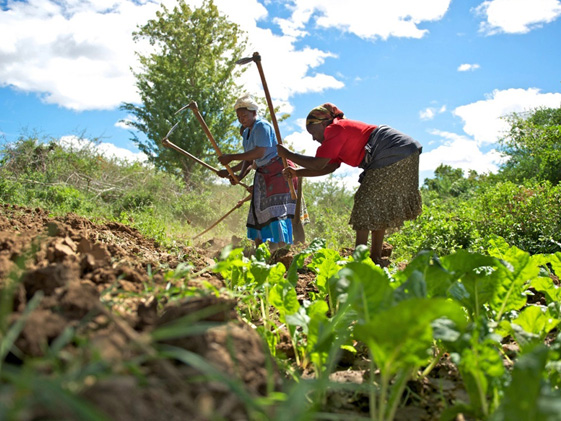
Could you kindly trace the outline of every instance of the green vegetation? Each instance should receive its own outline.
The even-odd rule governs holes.
[[[239,315],[260,333],[276,360],[290,377],[281,392],[270,391],[264,399],[251,399],[242,388],[193,353],[157,343],[162,338],[179,336],[186,326],[176,326],[177,331],[155,330],[148,346],[152,354],[198,367],[205,376],[223,382],[239,395],[253,419],[301,419],[323,418],[330,390],[340,387],[329,380],[343,352],[357,352],[358,344],[364,344],[370,360],[368,381],[354,390],[369,395],[368,413],[373,420],[393,420],[409,381],[426,379],[444,354],[450,356],[469,398],[443,408],[442,419],[451,420],[461,413],[474,419],[494,420],[531,419],[559,420],[561,396],[561,340],[558,334],[561,296],[556,282],[561,271],[561,185],[554,175],[561,174],[561,162],[554,157],[560,147],[556,117],[560,110],[539,110],[525,119],[514,118],[512,135],[532,126],[532,143],[519,142],[509,152],[513,158],[495,175],[464,174],[459,170],[442,165],[423,186],[424,214],[387,238],[394,248],[390,270],[382,270],[370,261],[366,247],[359,247],[349,256],[341,251],[352,247],[352,233],[346,222],[352,205],[352,194],[332,181],[306,184],[305,196],[312,223],[305,228],[310,243],[297,251],[289,267],[271,261],[271,255],[263,244],[249,259],[242,248],[226,248],[216,263],[204,270],[220,275],[227,287],[221,292],[239,301]],[[246,194],[241,188],[226,185],[202,172],[189,180],[153,166],[107,159],[90,148],[74,149],[62,148],[54,138],[46,142],[28,135],[0,150],[0,203],[44,208],[56,215],[72,212],[98,221],[113,220],[135,227],[167,248],[193,243],[192,237],[214,222]],[[21,366],[0,365],[0,375],[9,395],[18,399],[8,414],[0,398],[0,415],[15,416],[29,404],[22,396],[65,401],[81,419],[101,419],[93,409],[73,397],[71,385],[80,384],[87,376],[108,376],[112,369],[102,361],[90,361],[78,370],[57,370],[57,352],[74,337],[67,331],[51,345],[46,360]],[[31,299],[19,322],[10,324],[7,306],[24,269],[23,259],[10,276],[13,282],[1,290],[0,328],[2,333],[1,364],[40,296]],[[163,303],[201,293],[182,285],[194,275],[183,266],[164,275],[169,287],[162,291],[151,277],[145,287]],[[245,206],[212,231],[207,237],[244,237]],[[297,292],[298,275],[305,271],[312,273],[314,290],[303,301]],[[276,348],[283,328],[288,330],[294,354],[294,362]],[[501,345],[506,342],[517,344],[515,355],[505,355]],[[34,379],[33,364],[40,364],[49,375]],[[531,295],[540,295],[542,302],[528,302]],[[300,376],[305,370],[314,374],[306,379]],[[208,294],[220,293],[209,286]],[[535,147],[543,141],[548,147]]]
[[[548,181],[555,185],[561,181],[561,108],[540,108],[524,115],[516,114],[510,115],[507,119],[510,126],[509,132],[501,141],[502,150],[509,158],[501,172],[501,176],[518,183],[528,180],[543,181]]]
[[[56,216],[71,212],[99,221],[106,220],[117,221],[139,229],[145,236],[153,238],[163,245],[182,243],[189,244],[191,238],[209,226],[234,206],[236,202],[246,195],[243,189],[219,183],[219,179],[213,176],[215,182],[205,182],[203,173],[196,179],[198,186],[186,185],[183,178],[156,169],[149,165],[106,158],[90,147],[63,148],[53,139],[47,142],[28,136],[4,147],[0,156],[0,202],[33,208],[42,207]],[[244,211],[240,209],[212,233],[229,237],[234,234],[244,237],[245,227],[239,220]]]
[[[233,80],[245,69],[234,64],[241,57],[245,48],[245,36],[236,24],[230,22],[220,14],[212,0],[206,0],[199,8],[191,9],[184,1],[180,0],[172,11],[162,5],[155,18],[150,20],[133,35],[137,43],[149,43],[154,49],[149,53],[139,54],[141,69],[135,74],[137,88],[140,93],[142,105],[127,103],[120,108],[131,113],[134,119],[126,122],[144,136],[134,136],[133,140],[155,166],[180,175],[187,181],[191,180],[193,171],[200,173],[198,164],[172,150],[163,147],[161,141],[176,122],[181,122],[168,140],[199,158],[216,162],[215,153],[202,128],[192,112],[187,110],[177,116],[175,112],[192,101],[196,101],[206,123],[216,140],[226,152],[239,146],[239,129],[235,127],[236,115],[232,107],[241,90]]]

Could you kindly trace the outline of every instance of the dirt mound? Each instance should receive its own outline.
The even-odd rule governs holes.
[[[0,210],[0,288],[4,297],[10,297],[13,308],[8,324],[12,326],[20,320],[25,324],[15,343],[16,352],[8,354],[6,361],[17,367],[28,357],[43,357],[51,346],[70,329],[81,342],[87,341],[86,364],[101,361],[112,366],[112,375],[100,380],[79,391],[80,395],[95,406],[105,418],[123,420],[202,420],[214,416],[230,419],[247,419],[248,414],[238,394],[234,394],[219,378],[221,374],[240,383],[250,396],[263,395],[267,388],[268,371],[274,365],[266,351],[266,346],[256,332],[238,319],[234,301],[212,295],[176,300],[170,303],[158,302],[158,290],[185,283],[186,279],[166,279],[166,271],[184,262],[194,266],[189,273],[199,271],[214,262],[207,250],[187,246],[171,255],[132,228],[115,222],[98,225],[73,214],[54,219],[41,209],[30,209],[4,205]],[[62,406],[42,404],[26,410],[24,419],[77,419]],[[188,282],[195,289],[202,280],[219,288],[223,281],[207,272]],[[167,327],[175,334],[161,334],[156,342],[147,338],[156,331]],[[79,351],[73,339],[64,345],[63,351],[73,355]],[[201,374],[216,373],[215,381],[201,380]],[[140,361],[135,367],[142,372],[131,373],[130,360]],[[203,329],[188,329],[210,323]]]

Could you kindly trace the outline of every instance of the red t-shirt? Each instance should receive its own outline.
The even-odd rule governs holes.
[[[353,167],[358,167],[364,158],[365,152],[364,147],[368,141],[371,134],[377,126],[364,123],[359,121],[344,119],[336,119],[324,130],[324,140],[316,152],[316,157],[331,159],[330,163],[344,163]]]

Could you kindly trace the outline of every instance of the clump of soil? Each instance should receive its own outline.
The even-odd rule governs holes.
[[[68,329],[75,329],[81,340],[88,342],[88,360],[101,360],[117,369],[109,376],[92,384],[79,392],[81,396],[96,407],[107,419],[124,420],[204,420],[216,415],[225,419],[247,419],[246,407],[238,396],[220,380],[201,380],[206,371],[180,361],[183,356],[204,361],[217,372],[242,385],[250,396],[262,396],[266,392],[271,369],[274,365],[260,336],[238,318],[233,300],[208,294],[160,304],[157,295],[146,291],[148,284],[153,291],[166,287],[165,271],[182,263],[193,265],[192,273],[215,263],[207,248],[187,247],[174,254],[168,253],[130,227],[115,222],[99,225],[71,213],[63,218],[51,218],[45,210],[3,206],[0,210],[0,288],[4,294],[11,294],[13,310],[9,322],[11,326],[22,318],[28,305],[35,305],[14,345],[17,351],[9,354],[6,361],[17,366],[29,357],[43,357],[48,347]],[[165,338],[156,342],[148,340],[150,334],[159,328],[178,325],[190,315],[194,317],[187,327],[210,322],[210,327],[183,337]],[[25,411],[28,419],[74,419],[66,408],[38,405]],[[198,279],[188,279],[191,288],[208,281],[219,289],[223,281],[207,271]],[[141,373],[132,373],[125,366],[133,359],[146,360],[140,366]],[[177,358],[160,359],[161,348],[177,354]],[[76,353],[75,345],[68,343],[65,352]]]

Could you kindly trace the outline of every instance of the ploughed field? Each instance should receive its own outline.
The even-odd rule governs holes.
[[[288,392],[295,383],[294,375],[301,379],[311,378],[313,371],[298,369],[287,332],[275,346],[281,361],[273,358],[267,344],[258,333],[262,320],[243,320],[238,310],[240,303],[231,292],[226,292],[224,280],[213,268],[225,243],[217,240],[168,252],[135,230],[118,223],[97,224],[78,216],[50,217],[47,211],[4,205],[0,210],[0,284],[2,295],[0,320],[4,345],[2,355],[3,386],[0,390],[0,416],[21,420],[62,419],[153,420],[253,419],[258,414],[264,419],[283,419],[274,403],[268,406],[269,414],[255,412],[253,402],[278,390]],[[443,408],[458,400],[469,401],[455,366],[444,356],[429,376],[408,382],[402,405],[397,409],[396,420],[436,420]],[[328,388],[325,402],[316,411],[345,419],[369,418],[368,391],[363,387],[369,376],[368,354],[365,347],[356,343],[357,353],[343,352],[330,378],[336,387]],[[313,291],[314,273],[301,268],[298,272],[297,298],[302,301]],[[271,260],[282,261],[288,269],[292,256],[292,250],[271,255]]]

